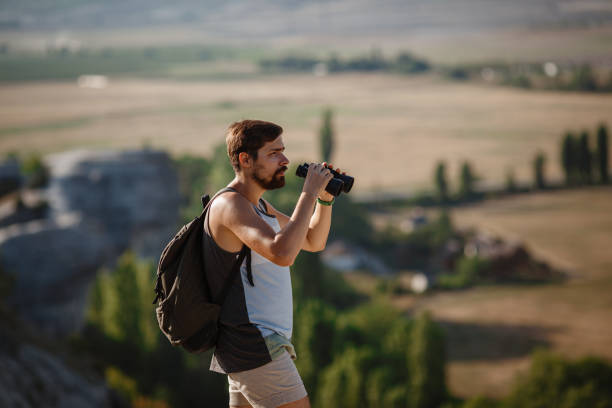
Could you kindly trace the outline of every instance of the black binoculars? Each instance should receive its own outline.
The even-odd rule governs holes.
[[[349,193],[352,187],[354,182],[354,178],[347,175],[341,174],[330,168],[327,168],[330,170],[334,177],[332,180],[330,180],[325,189],[329,193],[336,197],[342,192]],[[309,165],[306,163],[299,165],[296,171],[296,176],[304,178],[306,177]]]

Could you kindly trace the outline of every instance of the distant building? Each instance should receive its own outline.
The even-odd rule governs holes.
[[[402,231],[410,233],[414,231],[423,226],[427,225],[428,221],[427,217],[424,210],[420,207],[415,207],[411,212],[407,218],[401,221],[399,226]]]
[[[339,240],[328,244],[321,256],[322,262],[329,267],[340,271],[347,272],[358,270],[367,270],[375,274],[384,275],[391,273],[389,269],[380,258],[360,247]]]

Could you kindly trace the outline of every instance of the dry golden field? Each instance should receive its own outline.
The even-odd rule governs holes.
[[[461,228],[475,227],[482,231],[508,239],[521,240],[536,257],[568,272],[571,278],[564,284],[479,287],[464,291],[440,293],[419,298],[411,296],[396,299],[397,305],[412,312],[427,310],[447,329],[449,353],[448,382],[455,395],[470,396],[481,394],[497,397],[507,394],[516,375],[529,367],[529,354],[537,347],[546,347],[572,359],[592,355],[603,357],[612,363],[612,251],[612,188],[595,187],[573,191],[540,193],[487,202],[452,211],[453,221]]]
[[[549,178],[559,178],[559,140],[564,131],[586,129],[592,132],[601,121],[612,125],[612,95],[525,91],[516,89],[445,81],[435,76],[408,77],[377,74],[353,74],[316,77],[310,75],[266,76],[236,81],[178,82],[155,80],[110,79],[110,86],[104,90],[83,89],[70,82],[36,82],[0,85],[0,153],[35,151],[45,153],[79,147],[106,148],[131,148],[147,144],[176,153],[210,154],[212,146],[223,142],[224,129],[233,121],[245,118],[262,118],[280,123],[284,128],[289,157],[294,160],[317,160],[317,135],[322,109],[328,105],[334,108],[338,144],[333,163],[357,177],[355,194],[377,191],[411,192],[430,187],[434,165],[439,158],[447,160],[450,177],[456,177],[461,161],[469,159],[486,182],[502,183],[507,169],[513,168],[520,182],[531,180],[531,161],[538,150],[544,151],[549,158],[546,170]]]

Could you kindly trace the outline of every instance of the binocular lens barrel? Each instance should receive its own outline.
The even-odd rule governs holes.
[[[352,188],[354,182],[354,178],[346,175],[341,174],[332,169],[329,169],[332,173],[334,177],[328,184],[325,190],[334,196],[338,196],[342,192],[348,193]],[[299,166],[296,171],[296,175],[299,177],[305,178],[307,174],[308,168],[308,163],[304,163]]]

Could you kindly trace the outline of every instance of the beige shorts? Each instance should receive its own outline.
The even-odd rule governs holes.
[[[285,351],[281,356],[262,366],[251,370],[228,374],[229,390],[229,407],[247,406],[249,404],[255,408],[274,408],[304,398],[307,393],[301,378],[289,354]]]

